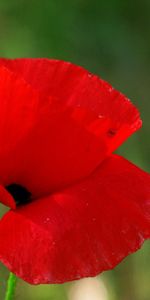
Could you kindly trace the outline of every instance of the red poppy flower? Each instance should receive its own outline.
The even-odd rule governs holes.
[[[0,219],[0,260],[13,272],[26,281],[33,284],[46,283],[59,283],[87,276],[94,276],[103,271],[114,268],[124,257],[140,248],[144,240],[150,237],[150,175],[141,170],[120,156],[112,154],[127,138],[141,126],[141,121],[137,110],[126,97],[114,89],[106,82],[82,68],[66,62],[46,59],[18,59],[14,60],[0,59],[0,201],[12,209]]]

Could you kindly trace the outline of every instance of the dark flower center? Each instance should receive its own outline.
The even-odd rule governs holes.
[[[20,205],[25,204],[30,202],[31,198],[31,193],[24,187],[18,184],[14,184],[16,183],[8,185],[5,187],[7,191],[11,194],[14,199],[16,203],[16,205]]]

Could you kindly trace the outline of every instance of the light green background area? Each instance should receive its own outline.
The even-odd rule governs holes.
[[[127,95],[140,109],[143,121],[143,128],[126,142],[119,150],[120,154],[131,160],[145,170],[150,172],[150,124],[149,120],[150,116],[150,33],[150,0],[133,1],[129,0],[124,1],[116,0],[107,1],[93,0],[0,0],[0,56],[11,57],[45,57],[62,59],[70,61],[83,66],[91,71],[96,73]],[[142,250],[131,256],[126,259],[114,270],[103,274],[102,277],[108,289],[110,300],[150,300],[150,242],[146,242]],[[67,300],[67,296],[68,290],[72,283],[62,285],[30,286],[19,279],[16,299],[25,300]],[[0,300],[3,300],[8,271],[0,264]],[[1,206],[1,213],[2,215],[3,211]]]

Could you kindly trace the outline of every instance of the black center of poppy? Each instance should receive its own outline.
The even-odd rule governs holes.
[[[31,193],[24,187],[18,184],[14,184],[16,183],[8,185],[5,187],[7,191],[11,194],[14,199],[16,203],[16,205],[20,205],[25,204],[30,202],[31,198]]]

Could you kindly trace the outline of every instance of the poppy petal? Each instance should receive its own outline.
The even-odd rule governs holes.
[[[34,201],[27,205],[6,213],[0,222],[0,260],[12,271],[20,277],[32,284],[47,283],[59,283],[88,276],[94,276],[105,270],[111,269],[117,265],[124,257],[140,248],[144,240],[150,237],[150,175],[144,172],[120,156],[114,155],[105,160],[95,172],[86,179],[77,184],[45,198]]]
[[[47,97],[36,90],[17,74],[12,72],[5,67],[1,65],[0,70],[0,142],[1,146],[0,153],[0,181],[4,186],[15,183],[22,185],[31,192],[34,198],[42,196],[67,185],[90,174],[109,153],[121,143],[122,139],[130,133],[135,125],[135,116],[137,112],[130,103],[132,113],[131,116],[130,125],[125,123],[123,125],[117,133],[111,130],[111,118],[103,116],[99,117],[92,110],[85,107],[71,106],[63,106],[59,105],[59,101],[53,101],[54,95]],[[129,101],[124,100],[125,102],[129,103]],[[23,62],[21,59],[17,61]]]
[[[100,118],[106,118],[110,120],[110,127],[108,131],[109,141],[109,154],[122,144],[124,140],[130,136],[133,132],[140,128],[142,123],[138,111],[132,103],[122,94],[113,88],[109,83],[90,73],[88,71],[81,67],[65,61],[45,59],[32,59],[25,58],[23,59],[16,59],[12,60],[8,59],[0,59],[0,64],[4,65],[21,76],[33,87],[45,95],[53,97],[54,105],[61,104],[64,108],[64,105],[84,108],[93,112]]]
[[[105,158],[107,151],[107,146],[105,142],[106,133],[109,127],[109,120],[101,119],[97,120],[94,114],[83,109],[77,108],[58,109],[54,112],[51,102],[51,98],[42,98],[42,96],[22,79],[2,66],[0,72],[0,142],[1,146],[0,151],[0,182],[5,186],[14,183],[24,186],[32,193],[33,197],[38,197],[41,195],[49,194],[52,190],[57,189],[87,175]]]

